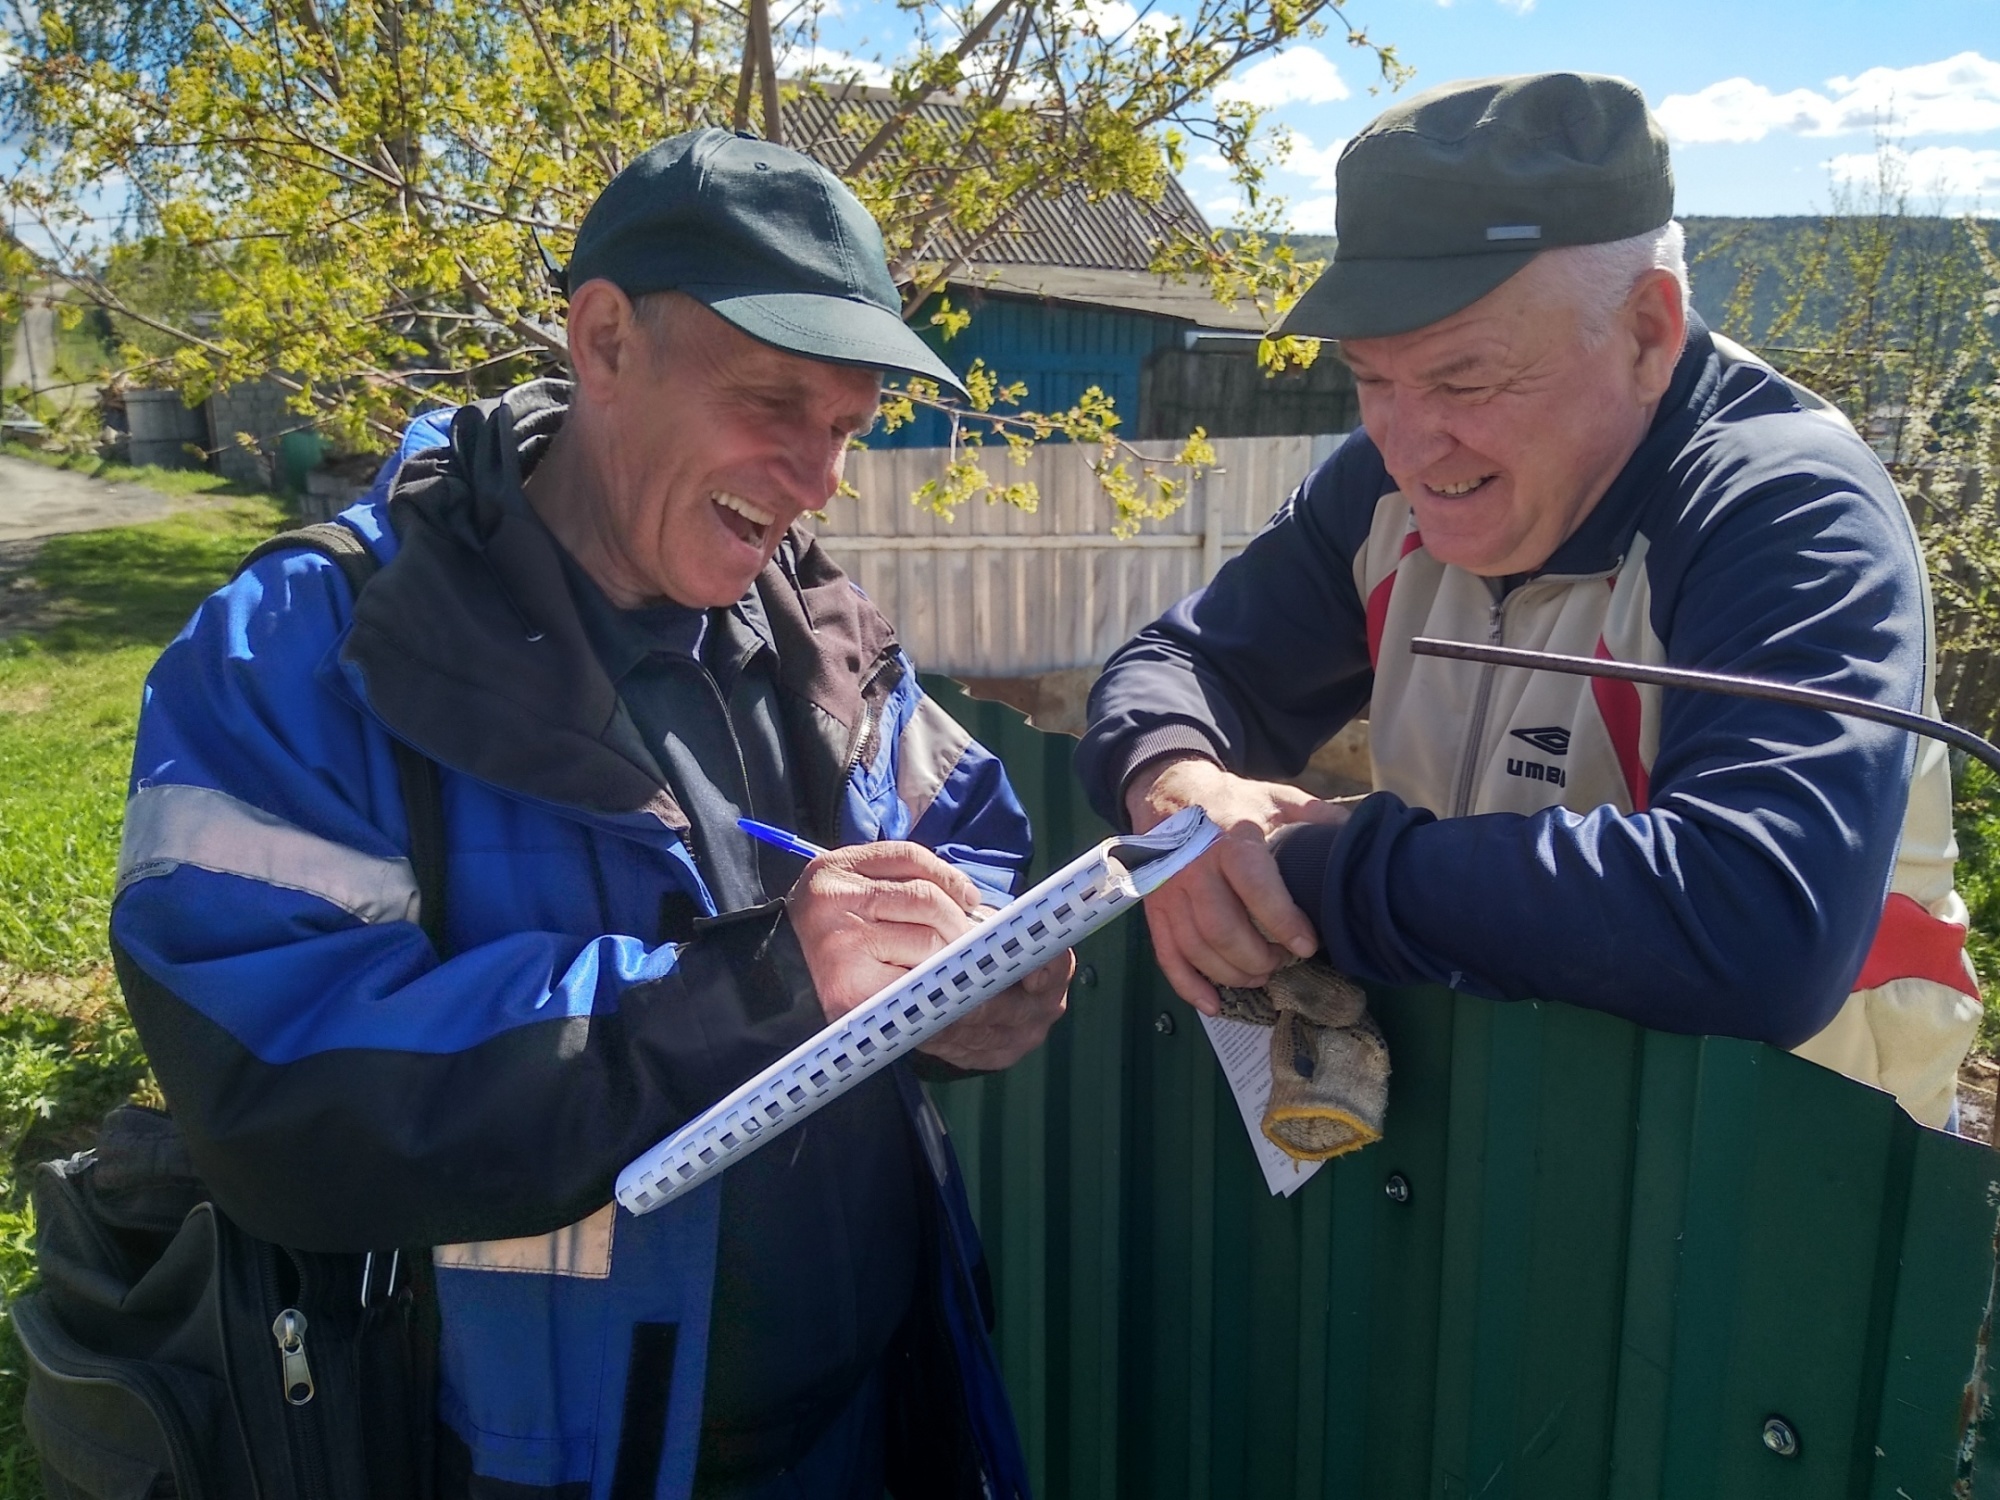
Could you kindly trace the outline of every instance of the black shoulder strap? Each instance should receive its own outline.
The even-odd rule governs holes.
[[[420,898],[420,924],[440,956],[444,953],[445,846],[441,787],[437,763],[399,738],[390,737],[410,835],[410,855]],[[238,565],[238,574],[270,554],[302,548],[318,552],[340,567],[356,599],[381,566],[375,554],[358,533],[338,521],[326,521],[282,532],[257,545]]]

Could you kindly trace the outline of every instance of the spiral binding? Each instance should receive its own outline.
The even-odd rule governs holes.
[[[1196,807],[1175,814],[1146,835],[1114,839],[1098,845],[776,1063],[628,1165],[617,1181],[616,1199],[634,1214],[649,1212],[697,1186],[1105,925],[1190,863],[1219,838],[1219,829]]]

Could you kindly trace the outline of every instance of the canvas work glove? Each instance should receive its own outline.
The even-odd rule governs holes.
[[[1319,1161],[1339,1156],[1381,1139],[1390,1068],[1386,1042],[1367,1009],[1365,995],[1359,986],[1318,957],[1289,964],[1275,972],[1263,987],[1249,990],[1218,986],[1224,1017],[1271,1027],[1272,1093],[1261,1124],[1265,1136],[1295,1160]]]

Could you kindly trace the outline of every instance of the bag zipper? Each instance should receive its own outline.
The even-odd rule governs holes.
[[[16,1302],[11,1313],[20,1342],[32,1360],[58,1379],[105,1384],[134,1393],[158,1425],[167,1447],[169,1463],[182,1500],[204,1500],[209,1491],[202,1485],[199,1455],[201,1449],[192,1430],[185,1424],[170,1388],[138,1360],[105,1360],[76,1344],[33,1299]]]
[[[305,1315],[296,1308],[286,1308],[279,1313],[271,1328],[281,1355],[282,1382],[285,1399],[292,1407],[302,1407],[311,1402],[316,1393],[304,1340],[308,1325]]]
[[[280,1395],[286,1406],[284,1426],[298,1486],[299,1500],[333,1495],[319,1407],[315,1405],[316,1383],[312,1376],[304,1340],[309,1325],[305,1314],[282,1295],[275,1256],[260,1256],[267,1307],[280,1308],[270,1328],[279,1358]],[[296,1252],[287,1248],[282,1251],[291,1263],[298,1290],[295,1301],[307,1301],[307,1279],[304,1265]]]

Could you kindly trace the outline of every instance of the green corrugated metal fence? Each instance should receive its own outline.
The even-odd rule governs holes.
[[[2000,1492],[1988,1462],[1973,1476],[1964,1412],[1983,1417],[1983,1327],[1992,1288],[2000,1153],[1915,1126],[1887,1097],[1755,1043],[1673,1037],[1561,1005],[1493,1004],[1437,990],[1383,991],[1374,996],[1395,1069],[1385,1141],[1330,1167],[1287,1201],[1269,1197],[1200,1026],[1154,971],[1141,920],[1130,918],[1085,944],[1070,1014],[1039,1054],[1005,1075],[940,1089],[995,1270],[1001,1353],[1044,1500],[1352,1497],[1443,1500],[1949,1496]],[[1008,767],[1037,825],[1041,874],[1103,835],[1069,775],[1070,740],[1029,731],[1016,713],[931,686]],[[1795,1456],[1771,1452],[1763,1433],[1774,1417],[1797,1435]],[[1392,1173],[1408,1184],[1406,1202],[1384,1192]]]

